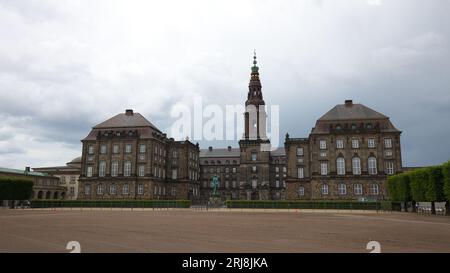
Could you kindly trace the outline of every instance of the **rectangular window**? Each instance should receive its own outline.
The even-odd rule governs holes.
[[[280,182],[281,181],[277,180],[275,182],[275,187],[278,188],[280,187]]]
[[[139,184],[138,187],[138,195],[143,195],[144,193],[144,185],[143,184]]]
[[[103,143],[100,147],[100,153],[102,154],[106,154],[107,152],[107,146],[104,144]]]
[[[171,191],[171,195],[174,196],[176,196],[176,187],[172,187]]]
[[[320,157],[326,157],[327,156],[327,152],[325,151],[321,151],[320,153]]]
[[[386,150],[385,152],[385,156],[388,157],[392,157],[392,150]]]
[[[336,142],[336,148],[339,149],[343,149],[344,147],[344,140],[342,139],[337,139]]]
[[[119,152],[119,145],[118,144],[114,144],[113,147],[113,152],[114,154],[118,154]]]
[[[92,177],[93,166],[92,168],[92,166],[88,166],[87,168],[86,175],[88,177]]]
[[[177,169],[173,169],[172,172],[172,179],[177,179]]]
[[[103,193],[103,186],[102,185],[98,185],[97,188],[97,193],[98,195],[102,195]]]
[[[145,166],[144,165],[140,165],[139,168],[139,176],[141,176],[141,177],[145,175]]]
[[[88,145],[88,154],[92,155],[93,153],[94,155],[94,145]]]
[[[84,194],[86,195],[90,195],[91,193],[91,186],[89,185],[85,185],[84,190]]]
[[[117,161],[113,161],[111,164],[111,176],[115,177],[116,176],[118,175],[118,171],[119,165]]]
[[[141,154],[146,152],[146,145],[144,144],[140,144],[139,149],[139,151]]]
[[[391,138],[388,138],[384,139],[384,145],[386,149],[388,149],[392,148],[392,140]]]
[[[386,173],[389,175],[393,175],[394,173],[394,162],[387,162],[386,165]]]
[[[72,184],[76,183],[76,176],[72,175],[70,177],[70,183]]]
[[[252,188],[255,189],[257,188],[257,180],[256,179],[252,179],[251,181],[252,185]]]
[[[256,161],[257,159],[257,153],[252,153],[251,155],[251,159],[252,161]]]
[[[369,138],[368,141],[368,148],[375,148],[375,139],[373,138]]]
[[[236,186],[237,182],[235,181],[232,182],[232,187],[235,188],[236,188]]]
[[[125,147],[125,153],[127,153],[127,154],[131,153],[132,148],[131,144],[126,144]]]
[[[299,179],[303,179],[304,177],[304,168],[303,167],[299,167],[298,170],[298,177]]]
[[[354,149],[358,149],[359,147],[359,140],[357,139],[352,139],[351,144],[352,142],[352,148]]]
[[[233,167],[232,170],[233,173],[236,173],[236,167]]]
[[[128,184],[124,184],[126,185],[123,185],[122,192],[123,195],[128,195],[129,193],[129,188]]]
[[[327,147],[327,145],[326,140],[320,140],[319,143],[319,148],[322,149],[326,149]]]
[[[70,187],[70,196],[74,196],[75,194],[75,187]]]
[[[111,186],[110,184],[110,195],[115,195],[116,193],[116,185],[112,184]]]
[[[252,172],[254,172],[254,174],[257,170],[257,166],[252,166]]]
[[[279,173],[279,167],[277,167],[279,166],[275,167],[275,172],[278,173]]]
[[[297,156],[303,156],[304,155],[303,151],[304,152],[302,147],[298,147],[296,152]]]
[[[321,175],[327,175],[328,173],[328,163],[324,162],[323,162],[320,164],[321,168]]]
[[[100,177],[104,177],[105,176],[106,168],[106,162],[104,161],[100,161],[99,164],[99,175]]]
[[[131,163],[130,161],[126,161],[124,164],[124,176],[130,176],[131,174]]]

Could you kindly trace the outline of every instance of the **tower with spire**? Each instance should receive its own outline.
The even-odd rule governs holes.
[[[267,140],[266,133],[266,121],[267,117],[265,109],[265,103],[263,99],[262,91],[262,87],[259,75],[259,67],[257,66],[257,62],[256,51],[254,51],[253,61],[253,65],[251,68],[250,82],[249,83],[248,89],[247,99],[245,103],[246,110],[244,114],[245,124],[245,128],[244,139],[249,140]]]
[[[240,189],[240,199],[255,200],[266,200],[270,199],[269,173],[270,153],[270,142],[267,138],[266,133],[266,123],[267,115],[265,109],[265,103],[263,99],[262,88],[256,54],[255,52],[253,58],[253,65],[251,68],[250,82],[249,82],[247,98],[245,105],[244,119],[245,123],[245,131],[243,137],[239,142],[240,150],[240,165],[239,178],[241,182]]]

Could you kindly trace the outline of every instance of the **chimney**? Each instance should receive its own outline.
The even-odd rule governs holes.
[[[231,151],[231,146],[228,146],[228,151]]]
[[[128,116],[133,116],[133,110],[131,109],[126,109],[125,114]]]
[[[211,152],[213,150],[212,146],[209,146],[209,151]]]
[[[345,106],[347,107],[351,107],[353,105],[353,101],[351,100],[345,100]]]
[[[31,172],[30,167],[28,166],[26,167],[25,168],[25,173],[27,173]]]

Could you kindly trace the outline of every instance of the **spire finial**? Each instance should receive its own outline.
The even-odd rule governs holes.
[[[256,56],[256,49],[254,49],[254,54],[253,59],[254,59],[253,63],[256,68],[257,61],[256,60],[257,57]]]

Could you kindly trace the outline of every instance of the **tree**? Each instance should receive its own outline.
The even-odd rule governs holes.
[[[408,173],[410,181],[410,187],[411,197],[413,201],[417,202],[426,201],[425,194],[425,184],[428,179],[428,175],[425,169],[421,168]]]
[[[445,198],[443,188],[443,184],[444,184],[441,166],[435,166],[426,168],[427,175],[427,179],[425,185],[425,195],[426,201],[431,202],[431,213],[436,214],[435,206],[435,202],[440,202],[445,201]]]
[[[0,177],[0,200],[9,200],[13,201],[12,204],[12,208],[14,205],[14,200],[26,200],[30,198],[32,193],[33,182],[29,180],[25,179],[15,178],[10,178]]]
[[[442,173],[444,181],[444,195],[446,199],[446,215],[450,215],[450,160],[442,165]]]
[[[410,181],[409,174],[407,173],[403,173],[401,174],[395,175],[388,177],[388,189],[391,200],[395,201],[399,201],[404,203],[404,210],[408,212],[408,202],[411,201]],[[415,205],[413,202],[413,211],[415,211]]]

